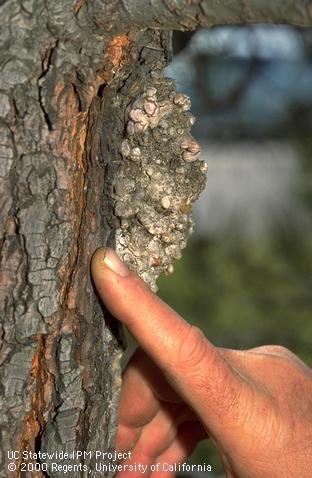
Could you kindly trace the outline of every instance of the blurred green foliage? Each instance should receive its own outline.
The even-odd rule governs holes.
[[[190,322],[199,326],[215,345],[233,348],[243,349],[270,343],[284,345],[300,356],[311,365],[312,309],[311,279],[312,267],[312,243],[297,234],[284,233],[271,240],[249,243],[231,234],[216,240],[207,240],[192,239],[182,259],[176,266],[174,278],[160,278],[159,283],[159,294],[165,300]]]

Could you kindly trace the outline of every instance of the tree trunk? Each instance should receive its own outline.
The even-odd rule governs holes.
[[[40,0],[2,1],[0,6],[2,25],[0,95],[1,260],[0,293],[1,321],[1,406],[2,476],[62,477],[65,471],[51,464],[76,465],[67,473],[72,477],[110,475],[96,470],[96,461],[107,464],[108,460],[96,459],[95,450],[103,452],[113,451],[120,377],[119,360],[122,348],[121,335],[117,324],[100,305],[92,287],[89,271],[90,256],[97,247],[107,244],[114,246],[131,267],[136,270],[155,288],[155,278],[162,271],[170,271],[172,259],[179,257],[190,228],[190,206],[204,185],[205,165],[197,159],[198,148],[188,133],[194,118],[188,113],[188,99],[175,93],[173,82],[163,79],[160,72],[170,59],[170,27],[194,28],[207,13],[207,2],[173,2],[173,9],[167,8],[170,2],[154,2],[150,9],[142,1],[58,0],[47,2]],[[50,460],[43,456],[31,459],[30,452],[55,453]],[[303,11],[298,7],[295,15],[289,11],[289,22],[296,22]],[[62,457],[61,452],[87,452],[83,456]],[[186,13],[187,21],[181,19],[186,3],[190,4]],[[143,28],[148,26],[164,28],[155,30]],[[286,7],[282,18],[287,21]]]
[[[119,358],[121,353],[119,327],[101,309],[93,290],[89,272],[90,256],[97,247],[114,241],[113,233],[117,219],[112,214],[111,186],[118,163],[114,149],[124,130],[124,111],[113,106],[117,91],[122,92],[124,103],[130,102],[130,86],[144,82],[144,75],[154,64],[163,67],[168,56],[168,33],[148,31],[122,31],[114,1],[92,6],[84,2],[45,2],[32,0],[23,2],[7,2],[0,7],[3,25],[1,59],[1,207],[1,354],[3,399],[1,403],[2,443],[2,477],[8,476],[8,464],[14,462],[17,471],[11,476],[63,476],[63,472],[26,473],[20,468],[34,460],[21,460],[22,451],[65,451],[84,450],[92,453],[82,459],[64,460],[64,464],[82,462],[94,471],[94,450],[108,451],[113,449],[117,398],[120,382]],[[8,450],[20,451],[19,460],[8,459]],[[84,476],[82,471],[71,472],[70,476]],[[147,50],[143,46],[153,43],[153,50]],[[104,476],[93,471],[90,476]],[[146,56],[142,65],[143,51]]]

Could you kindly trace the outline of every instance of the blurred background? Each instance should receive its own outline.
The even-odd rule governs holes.
[[[221,27],[184,33],[173,33],[174,59],[165,71],[166,76],[176,79],[178,90],[191,96],[192,110],[197,119],[192,132],[203,148],[201,157],[208,162],[208,180],[206,188],[194,208],[194,233],[180,261],[176,263],[174,275],[159,278],[159,295],[191,323],[198,325],[215,345],[243,349],[265,344],[279,344],[287,347],[312,366],[312,105],[312,29],[258,25],[245,27]],[[191,458],[191,462],[212,464],[214,470],[206,476],[224,477],[217,453],[208,441],[200,444]]]

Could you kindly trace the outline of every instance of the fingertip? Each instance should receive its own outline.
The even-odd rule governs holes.
[[[107,270],[113,272],[119,276],[124,277],[128,276],[131,272],[122,260],[118,256],[115,251],[111,248],[101,247],[95,251],[92,257],[91,262],[91,273],[93,278],[96,279],[100,276],[104,277],[103,276]]]
[[[145,284],[135,273],[130,271],[124,262],[118,256],[112,248],[101,247],[95,251],[92,257],[90,266],[92,279],[99,296],[111,313],[119,320],[124,321],[127,316],[134,311],[135,306],[134,304],[142,295]]]
[[[105,262],[104,262],[107,251],[107,247],[99,247],[93,254],[91,260],[90,269],[91,267],[91,274],[94,279],[97,275],[102,273],[105,269]]]

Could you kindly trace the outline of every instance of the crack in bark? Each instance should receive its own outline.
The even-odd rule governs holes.
[[[21,440],[20,449],[29,451],[33,450],[36,452],[40,450],[40,437],[44,427],[45,422],[44,413],[46,409],[46,399],[49,398],[45,396],[48,381],[53,381],[53,375],[49,372],[45,358],[45,351],[46,345],[44,335],[39,335],[36,337],[37,347],[33,360],[31,372],[31,376],[34,381],[34,387],[35,389],[31,401],[31,409],[26,416],[24,420],[24,429],[21,435]],[[21,457],[17,465],[17,477],[21,476]],[[34,476],[42,477],[46,476],[44,472],[37,472]],[[54,383],[50,383],[52,389]]]
[[[49,131],[53,131],[53,126],[52,121],[45,106],[44,96],[43,91],[42,81],[50,70],[52,63],[52,59],[54,51],[55,52],[58,45],[58,40],[56,40],[52,47],[51,47],[46,51],[44,56],[42,60],[42,72],[40,76],[39,76],[37,80],[38,96],[40,107],[42,111],[45,122]]]

